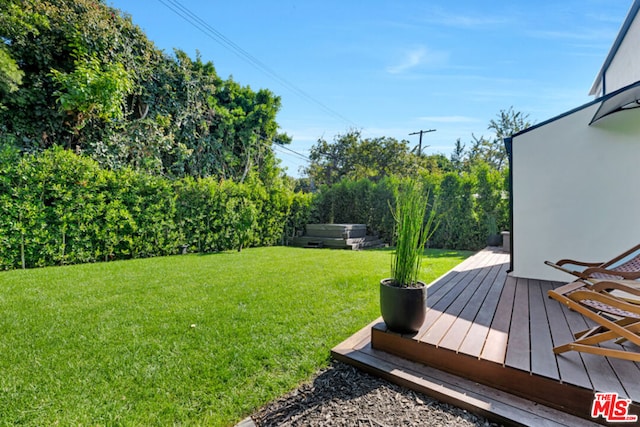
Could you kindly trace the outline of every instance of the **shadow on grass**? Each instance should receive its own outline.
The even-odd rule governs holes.
[[[432,258],[441,258],[456,257],[465,258],[475,253],[475,251],[464,250],[438,249],[430,248],[424,250],[424,256]],[[194,255],[203,257],[212,256],[219,256],[232,255],[242,253],[236,250],[224,250],[226,251],[208,252],[188,252],[187,255]],[[346,249],[328,248],[300,248],[293,246],[282,246],[284,247],[298,249],[303,249],[306,251],[325,251],[329,250],[334,251],[342,251]],[[386,247],[382,248],[378,248],[364,249],[368,252],[387,252],[391,253],[395,251],[395,247]],[[244,248],[248,250],[253,248]]]

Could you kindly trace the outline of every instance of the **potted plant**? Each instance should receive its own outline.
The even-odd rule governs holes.
[[[402,333],[408,333],[418,331],[425,319],[427,290],[426,284],[418,280],[425,244],[435,229],[433,225],[435,214],[435,209],[428,210],[429,195],[420,183],[414,180],[407,180],[401,184],[393,213],[395,224],[396,247],[392,256],[391,269],[391,277],[380,281],[380,303],[382,317],[390,330]]]

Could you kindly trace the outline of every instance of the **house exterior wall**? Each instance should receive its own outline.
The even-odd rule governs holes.
[[[640,192],[637,188],[640,181],[640,109],[619,112],[588,126],[599,105],[595,103],[513,137],[512,153],[513,193],[513,276],[549,280],[570,281],[572,276],[542,264],[546,260],[556,261],[563,258],[591,261],[607,260],[640,242]]]
[[[636,15],[625,37],[619,47],[617,52],[607,70],[605,76],[605,85],[606,93],[611,93],[618,89],[627,86],[640,80],[640,55],[638,55],[638,40],[640,40],[640,18]]]

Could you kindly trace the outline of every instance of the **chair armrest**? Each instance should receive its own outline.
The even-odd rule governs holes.
[[[561,259],[555,263],[556,265],[561,266],[565,264],[573,264],[588,267],[597,267],[603,264],[602,262],[586,262],[568,259]]]

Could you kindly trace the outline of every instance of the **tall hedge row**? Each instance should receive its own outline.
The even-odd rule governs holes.
[[[352,223],[367,224],[369,232],[379,234],[386,242],[391,242],[393,238],[393,216],[390,208],[393,204],[398,190],[398,180],[393,177],[386,177],[376,183],[368,179],[353,180],[345,179],[331,186],[322,186],[314,197],[311,216],[312,222],[321,223]]]
[[[249,175],[243,183],[227,180],[188,178],[172,180],[125,168],[117,170],[104,169],[91,159],[60,148],[52,148],[38,154],[22,155],[10,145],[0,145],[0,269],[24,268],[176,254],[183,252],[213,252],[255,246],[285,244],[308,223],[362,223],[393,245],[393,209],[400,179],[388,176],[377,182],[367,179],[342,181],[332,186],[322,187],[316,194],[296,193],[284,178]],[[436,203],[438,227],[430,242],[430,246],[454,249],[477,249],[486,245],[488,235],[507,227],[508,217],[506,175],[479,163],[471,171],[421,176]]]
[[[425,188],[430,194],[432,203],[435,203],[437,228],[429,243],[430,246],[452,249],[478,249],[486,246],[488,235],[508,228],[508,207],[506,181],[506,172],[498,172],[482,162],[468,172],[453,172],[440,175],[424,175],[420,179],[424,180]],[[312,221],[323,223],[362,223],[367,224],[369,231],[379,235],[386,241],[393,244],[394,224],[391,209],[395,204],[399,180],[393,177],[387,177],[377,182],[364,179],[355,181],[346,179],[332,186],[323,186],[315,196],[312,211]]]
[[[126,169],[114,170],[101,169],[95,161],[59,148],[49,149],[39,154],[21,155],[11,146],[1,146],[0,151],[0,269],[22,268],[176,254],[184,250],[206,252],[239,249],[250,246],[279,244],[302,228],[308,217],[310,199],[308,195],[294,193],[282,179],[277,179],[267,185],[251,175],[244,183],[209,178],[172,180]]]

